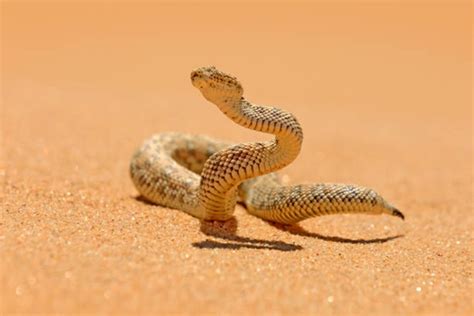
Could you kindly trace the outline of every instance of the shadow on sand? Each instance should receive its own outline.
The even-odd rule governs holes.
[[[213,221],[200,221],[200,231],[207,236],[221,239],[224,241],[220,241],[213,239],[207,239],[203,241],[191,243],[193,247],[201,249],[221,249],[238,250],[243,248],[252,249],[262,249],[284,251],[284,252],[302,250],[301,246],[280,241],[275,241],[237,236],[237,231],[238,223],[236,218],[232,217],[231,219],[225,222]],[[133,196],[135,200],[148,205],[155,205],[142,196]]]
[[[238,220],[234,217],[225,222],[200,220],[200,231],[207,236],[221,239],[224,241],[219,241],[212,239],[207,239],[203,241],[191,243],[193,247],[201,249],[221,249],[238,250],[243,248],[252,249],[262,249],[282,251],[287,252],[292,251],[303,250],[302,246],[284,242],[238,236],[237,234]],[[384,243],[404,236],[398,235],[388,237],[371,239],[351,239],[342,237],[321,235],[317,233],[309,232],[297,224],[289,225],[282,224],[261,220],[279,230],[287,232],[291,234],[306,237],[314,238],[330,242],[353,244],[363,244]],[[135,196],[134,199],[145,204],[154,205],[141,196]]]
[[[383,243],[405,236],[403,235],[398,235],[381,238],[369,239],[351,239],[342,237],[321,235],[321,234],[310,232],[306,230],[297,224],[287,225],[271,222],[264,221],[271,226],[276,228],[279,230],[287,232],[291,234],[306,237],[314,238],[326,241],[332,242],[354,244],[364,244]]]
[[[207,236],[219,238],[224,240],[227,242],[224,242],[208,239],[204,241],[192,243],[193,247],[204,249],[227,249],[236,250],[244,248],[253,249],[262,249],[282,251],[294,251],[304,249],[300,246],[280,241],[275,241],[237,236],[236,234],[238,223],[235,217],[232,217],[231,219],[225,222],[211,221],[201,221],[200,231]]]

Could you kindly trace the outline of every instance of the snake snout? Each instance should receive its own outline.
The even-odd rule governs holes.
[[[197,78],[195,77],[199,77],[199,75],[197,71],[193,71],[191,72],[191,76],[190,76],[192,81],[193,81]]]
[[[191,81],[192,85],[199,89],[200,89],[204,88],[202,74],[197,70],[196,70],[191,73]]]

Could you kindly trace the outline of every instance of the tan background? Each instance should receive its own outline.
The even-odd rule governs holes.
[[[1,251],[1,313],[115,313],[213,313],[236,314],[258,313],[307,314],[429,314],[460,315],[473,313],[472,293],[473,227],[472,219],[471,8],[469,2],[364,4],[351,2],[304,4],[166,4],[86,1],[73,3],[20,2],[2,1],[2,87],[0,176],[3,183],[0,243]],[[128,161],[134,149],[152,133],[170,130],[205,134],[238,142],[266,138],[233,124],[191,86],[188,73],[195,67],[212,64],[237,76],[244,85],[246,97],[256,103],[276,105],[294,113],[303,125],[306,137],[300,157],[284,171],[294,182],[348,182],[374,187],[407,214],[405,223],[385,216],[332,216],[304,221],[305,236],[279,229],[246,214],[240,206],[236,211],[235,237],[230,224],[218,237],[213,229],[182,213],[138,202],[128,175]]]

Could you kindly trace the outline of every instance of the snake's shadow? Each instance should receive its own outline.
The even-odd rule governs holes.
[[[405,236],[402,234],[383,238],[365,239],[351,239],[342,237],[334,236],[327,236],[305,230],[305,229],[297,224],[290,225],[286,225],[278,223],[273,222],[265,221],[266,223],[279,230],[287,232],[291,234],[306,237],[314,238],[326,241],[332,242],[354,244],[364,244],[383,243]]]
[[[232,217],[231,219],[225,222],[211,221],[200,220],[200,231],[207,236],[225,240],[225,242],[209,239],[199,242],[192,243],[193,247],[201,249],[225,249],[236,250],[244,248],[253,249],[264,249],[282,251],[286,252],[291,251],[302,250],[304,247],[280,241],[274,241],[237,236],[237,231],[238,223],[236,218]],[[137,201],[144,203],[148,205],[156,206],[156,204],[152,203],[142,196],[140,195],[132,197]]]
[[[204,241],[192,243],[193,247],[204,249],[227,249],[236,250],[244,248],[253,249],[262,249],[282,251],[286,252],[291,251],[302,250],[303,247],[281,241],[273,241],[261,239],[257,239],[239,236],[236,234],[238,223],[236,218],[234,217],[225,222],[213,221],[201,221],[200,231],[207,236],[219,238],[227,241],[223,242],[210,239]]]

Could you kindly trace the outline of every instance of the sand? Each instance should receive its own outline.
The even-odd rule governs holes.
[[[164,314],[436,315],[473,315],[473,218],[472,213],[471,4],[396,4],[372,5],[359,3],[280,5],[266,3],[234,5],[200,4],[169,5],[108,2],[44,3],[2,1],[2,86],[0,178],[2,182],[0,239],[1,259],[1,313],[122,314]],[[128,174],[128,162],[135,148],[150,134],[170,130],[204,134],[236,142],[269,138],[233,124],[191,86],[188,73],[194,68],[212,64],[241,78],[247,98],[258,104],[276,105],[296,114],[305,130],[302,154],[284,171],[294,183],[327,182],[355,183],[374,188],[405,213],[406,222],[387,216],[340,215],[316,218],[302,222],[299,228],[275,227],[246,213],[240,205],[233,220],[221,227],[202,223],[184,213],[140,202]]]

